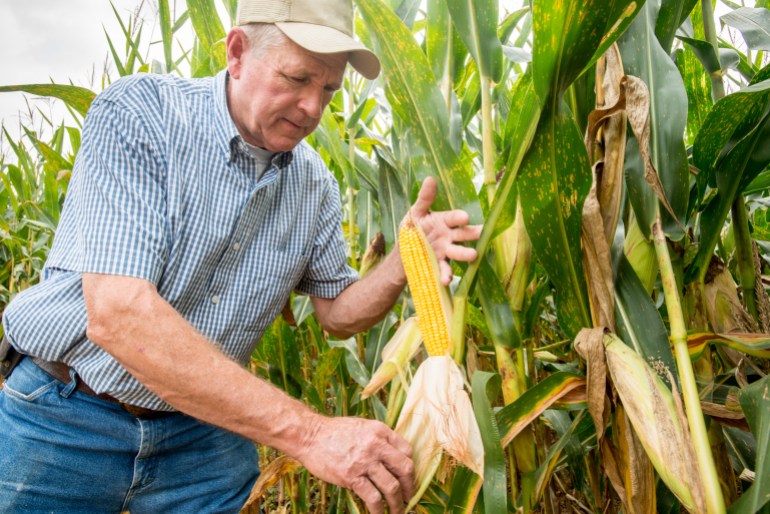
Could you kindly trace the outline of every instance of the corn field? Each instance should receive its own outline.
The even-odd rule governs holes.
[[[531,0],[520,5],[504,0],[356,0],[356,34],[382,59],[383,73],[371,83],[351,71],[309,140],[339,181],[350,264],[365,275],[395,243],[399,225],[425,177],[435,176],[440,188],[434,210],[460,208],[484,226],[475,263],[454,267],[454,280],[443,294],[451,355],[467,394],[484,449],[479,467],[426,440],[434,450],[413,508],[418,513],[479,512],[770,513],[770,124],[770,11],[766,0],[745,5],[726,0]],[[411,321],[416,309],[408,291],[376,327],[343,341],[322,332],[307,298],[295,295],[252,354],[252,371],[328,416],[368,416],[395,427],[421,365],[429,358]],[[2,84],[0,90],[58,98],[70,111],[66,121],[29,122],[17,138],[4,129],[0,147],[0,310],[19,291],[38,281],[53,237],[80,140],[81,123],[97,91],[66,84]],[[237,0],[157,0],[152,40],[147,21],[117,13],[123,32],[104,41],[118,76],[148,72],[200,77],[212,75],[225,67],[224,36],[234,20]],[[362,512],[364,504],[346,490],[318,481],[297,463],[268,448],[260,448],[263,473],[244,512]],[[195,36],[188,45],[178,35],[191,28]]]

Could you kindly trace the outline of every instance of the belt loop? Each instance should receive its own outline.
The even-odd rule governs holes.
[[[66,386],[59,394],[64,398],[68,398],[75,390],[77,386],[77,382],[78,378],[76,373],[74,369],[70,368],[69,372],[70,382]]]

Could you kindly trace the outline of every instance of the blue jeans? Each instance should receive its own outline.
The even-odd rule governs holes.
[[[119,513],[128,509],[132,514],[155,513],[238,513],[259,474],[257,451],[253,443],[241,437],[178,413],[150,420],[137,419],[117,405],[74,390],[74,383],[65,384],[51,377],[28,359],[23,359],[0,392],[0,510],[3,514],[22,513]]]

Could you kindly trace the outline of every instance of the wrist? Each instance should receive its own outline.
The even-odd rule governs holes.
[[[302,416],[299,426],[299,434],[293,446],[282,451],[291,456],[304,463],[308,457],[312,452],[311,448],[316,444],[320,432],[327,419],[326,417],[313,411],[309,411],[309,416]]]

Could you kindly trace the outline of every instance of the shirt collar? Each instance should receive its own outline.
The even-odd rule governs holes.
[[[222,69],[214,78],[212,82],[212,95],[214,99],[217,138],[223,151],[228,158],[228,162],[232,162],[236,154],[239,152],[248,154],[245,143],[240,135],[236,126],[230,115],[227,103],[227,96],[226,87],[229,77],[227,69]],[[281,169],[290,165],[293,159],[293,155],[292,150],[275,154],[272,159],[272,163]]]

